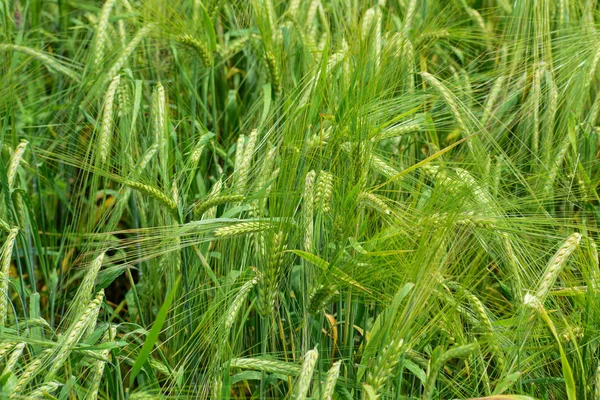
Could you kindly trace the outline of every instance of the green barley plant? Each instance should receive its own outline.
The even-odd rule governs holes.
[[[598,252],[600,209],[600,5],[596,0],[526,1],[488,0],[159,0],[43,1],[0,2],[0,399],[131,399],[599,399],[600,274]]]

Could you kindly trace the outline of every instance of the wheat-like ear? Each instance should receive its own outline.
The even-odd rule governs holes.
[[[117,0],[107,0],[102,7],[96,30],[96,39],[94,49],[94,64],[99,65],[102,61],[104,57],[104,53],[105,43],[107,38],[107,34],[108,20],[111,12]]]
[[[289,3],[288,7],[287,12],[292,18],[296,18],[298,10],[302,1],[303,0],[290,0]]]
[[[88,305],[84,311],[79,317],[77,321],[70,327],[56,347],[49,369],[45,376],[45,381],[47,382],[52,379],[65,362],[70,354],[74,347],[84,335],[90,325],[96,323],[98,313],[104,297],[104,290],[100,290],[96,296]]]
[[[323,213],[328,213],[331,209],[331,203],[333,192],[333,175],[329,172],[325,171],[321,171],[317,179],[315,186],[315,190],[314,199],[315,207]]]
[[[469,134],[470,130],[465,120],[464,119],[457,102],[456,98],[446,86],[434,76],[426,72],[421,72],[421,75],[425,81],[435,88],[439,92],[446,103],[450,108],[455,118],[455,119],[463,133],[465,135]]]
[[[158,201],[163,204],[174,217],[178,217],[178,206],[176,202],[156,187],[148,184],[146,184],[129,179],[127,179],[122,182],[123,184],[155,198]]]
[[[26,344],[27,343],[21,342],[23,343],[18,343],[13,349],[5,365],[2,375],[6,374],[12,371],[15,367],[25,348]]]
[[[147,391],[139,390],[130,394],[129,399],[132,400],[159,400],[163,398],[163,397],[151,393]]]
[[[382,18],[381,11],[377,5],[366,10],[364,14],[361,28],[362,40],[369,42],[374,50],[374,56],[376,67],[379,67],[380,62],[381,42],[381,22]]]
[[[339,360],[332,365],[328,372],[324,391],[322,392],[321,400],[332,400],[337,382],[339,376],[342,363],[342,360]]]
[[[314,350],[310,350],[305,354],[303,363],[295,387],[293,399],[296,400],[305,400],[312,380],[312,377],[317,360],[319,355],[317,349],[312,349]]]
[[[47,382],[42,385],[25,396],[25,400],[30,400],[45,399],[52,395],[58,388],[62,386],[60,383],[54,382]]]
[[[226,238],[260,232],[267,230],[272,226],[269,222],[257,221],[246,221],[227,226],[221,227],[214,230],[214,235],[219,238]]]
[[[201,210],[202,208],[201,204],[216,198],[219,197],[223,189],[223,182],[220,180],[215,182],[215,184],[211,188],[205,199],[198,203],[198,207],[199,205]],[[212,219],[216,217],[217,206],[210,207],[201,214],[194,212],[194,217],[197,219],[203,218],[204,219]]]
[[[300,366],[295,364],[274,360],[259,358],[235,358],[230,361],[230,366],[242,369],[246,369],[286,375],[291,376],[297,376],[300,372]]]
[[[321,7],[321,0],[312,0],[309,6],[306,14],[305,25],[305,31],[308,32],[311,37],[314,37],[314,31],[311,24],[314,26],[316,19],[316,14],[319,7]]]
[[[405,35],[411,28],[412,30],[412,24],[414,20],[415,12],[416,12],[417,0],[409,0],[407,5],[405,9],[406,11],[404,17],[404,29]]]
[[[227,311],[224,317],[224,330],[226,334],[224,335],[223,339],[226,339],[227,335],[232,327],[239,310],[245,301],[248,295],[252,289],[259,281],[259,277],[255,277],[243,284],[238,293],[233,300]]]
[[[363,192],[358,195],[359,204],[370,208],[385,215],[390,215],[391,211],[390,209],[381,197],[372,193],[367,192]]]
[[[120,76],[116,75],[111,82],[106,93],[105,102],[103,110],[102,124],[99,139],[99,159],[100,165],[104,165],[110,155],[113,126],[113,107],[115,95],[120,81]]]
[[[315,171],[311,170],[306,174],[304,188],[302,208],[303,222],[305,231],[304,240],[304,249],[309,252],[311,252],[313,244],[314,218],[314,189]]]
[[[407,123],[399,124],[380,131],[375,134],[371,137],[371,142],[377,142],[406,135],[406,134],[420,131],[422,128],[420,123],[416,122],[409,122]]]
[[[423,399],[427,400],[431,399],[434,392],[436,382],[440,369],[450,360],[456,358],[466,358],[468,357],[479,348],[478,343],[472,343],[466,345],[456,346],[448,350],[436,358],[430,360],[425,387],[423,393]]]
[[[90,386],[87,394],[85,398],[87,400],[93,400],[98,398],[98,392],[106,364],[106,361],[102,360],[97,360],[93,363],[90,374],[91,372]],[[111,325],[108,329],[104,336],[104,343],[115,339],[116,333],[116,328]],[[101,352],[101,356],[108,359],[110,355],[110,350],[106,349]]]
[[[131,96],[129,84],[126,80],[122,80],[119,85],[117,90],[118,106],[118,111],[123,115],[128,115],[132,112],[131,101]]]
[[[162,160],[164,166],[166,163],[168,148],[168,135],[166,131],[166,94],[163,85],[159,82],[155,87],[152,94],[152,104],[153,126],[156,144],[158,142],[159,152],[159,156]]]
[[[242,195],[245,194],[248,182],[248,177],[251,167],[258,136],[258,132],[255,128],[249,135],[246,144],[238,148],[242,153],[238,153],[238,149],[236,149],[236,172],[234,186],[234,194]],[[240,141],[238,138],[238,146],[240,146]]]
[[[107,81],[117,75],[129,57],[144,38],[153,30],[155,26],[151,24],[148,24],[141,28],[132,39],[112,66],[105,76]]]
[[[271,81],[272,89],[275,96],[279,95],[281,91],[282,78],[281,73],[276,57],[272,51],[266,51],[265,57],[267,64]]]
[[[399,171],[395,168],[386,162],[378,156],[372,153],[371,158],[371,165],[372,169],[390,179],[395,177],[399,175]]]
[[[15,346],[15,343],[14,342],[6,341],[2,341],[4,342],[0,343],[0,359],[3,359],[8,352]]]
[[[284,241],[284,233],[280,231],[272,237],[270,249],[264,249],[265,253],[270,255],[265,271],[263,272],[261,281],[258,287],[257,309],[261,316],[266,317],[273,314],[276,305],[275,303],[281,279],[282,273],[283,252],[286,248]]]
[[[196,168],[201,156],[204,149],[209,141],[208,139],[211,137],[209,133],[202,135],[195,145],[189,156],[188,162],[187,163],[189,168]]]
[[[220,195],[218,196],[210,197],[205,200],[200,202],[195,206],[194,211],[194,216],[201,217],[204,213],[213,208],[223,204],[239,202],[243,201],[245,197],[242,195]]]
[[[318,312],[323,310],[326,305],[331,302],[332,297],[338,293],[337,289],[337,285],[331,284],[326,284],[324,285],[319,285],[313,289],[309,297],[309,306],[308,310],[309,314],[314,314]]]
[[[273,146],[268,150],[263,162],[260,172],[256,179],[255,183],[255,187],[258,191],[264,189],[267,184],[273,179],[274,170],[277,157],[277,147]]]
[[[213,63],[213,55],[209,49],[208,45],[201,40],[194,37],[190,35],[180,35],[175,37],[175,40],[179,43],[193,50],[199,57],[203,64],[206,68],[210,68]]]
[[[571,145],[570,137],[568,134],[563,140],[562,144],[558,150],[553,160],[551,160],[551,164],[548,178],[545,182],[544,189],[543,189],[545,194],[551,193],[553,187],[557,177],[559,171],[562,166],[564,160],[568,150]]]
[[[493,327],[492,322],[489,317],[487,309],[478,297],[471,293],[467,291],[467,299],[470,301],[480,320],[483,323],[485,331],[488,337],[490,337],[490,348],[496,360],[500,367],[502,367],[505,365],[505,361],[504,356],[500,347],[493,339],[492,335],[494,331]]]
[[[234,160],[234,182],[239,181],[239,172],[243,161],[246,137],[244,134],[240,134],[237,140],[236,145],[236,150]]]
[[[17,173],[17,171],[26,148],[28,144],[27,140],[22,140],[17,147],[14,152],[10,160],[9,166],[7,172],[7,182],[9,189],[12,189],[14,185],[14,181]]]
[[[4,230],[6,232],[10,232],[11,228],[11,227],[6,221],[1,218],[0,219],[0,229]]]
[[[91,263],[79,287],[75,297],[76,301],[75,300],[76,307],[73,315],[78,316],[82,314],[88,306],[88,304],[94,292],[93,291],[96,279],[104,261],[105,252],[101,252]]]
[[[487,97],[481,122],[482,125],[485,126],[489,119],[494,113],[494,108],[501,94],[503,93],[504,85],[506,77],[502,75],[495,80],[493,85]]]
[[[341,50],[331,55],[328,60],[327,64],[326,75],[328,75],[343,61],[348,59],[347,55],[348,51],[348,45],[344,40]],[[302,107],[306,104],[310,103],[312,93],[316,82],[318,82],[321,76],[321,70],[318,70],[316,74],[312,78],[309,84],[306,85],[304,92],[299,103]],[[307,42],[307,46],[313,51],[312,48],[315,47],[311,37],[309,35],[305,40],[303,37],[303,42]],[[316,143],[312,139],[312,144]],[[345,75],[349,75],[346,71]],[[318,138],[317,134],[317,142],[319,142]],[[298,29],[301,31],[301,28]]]
[[[39,61],[47,67],[56,71],[68,77],[74,81],[79,83],[80,79],[77,73],[64,65],[48,54],[28,47],[10,44],[0,44],[0,52],[7,51],[14,51],[22,53],[31,56]]]
[[[10,231],[8,236],[1,249],[0,256],[0,327],[4,325],[7,315],[9,273],[13,249],[18,232],[18,228],[12,228]]]
[[[42,366],[42,364],[52,352],[52,349],[45,349],[39,356],[29,363],[21,373],[18,378],[14,388],[13,387],[13,392],[10,396],[10,399],[17,399],[22,393],[32,379],[36,374],[36,373]]]
[[[381,393],[384,389],[390,376],[392,375],[401,357],[404,340],[400,338],[394,338],[381,352],[376,360],[372,370],[367,374],[366,383],[370,385],[377,399],[381,397]]]
[[[579,245],[581,238],[581,234],[577,233],[574,233],[567,239],[551,259],[547,266],[546,271],[540,283],[536,292],[536,296],[542,304],[553,286],[560,273],[564,267],[568,258]]]

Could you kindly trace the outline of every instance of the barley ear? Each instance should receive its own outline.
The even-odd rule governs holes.
[[[331,209],[331,203],[333,192],[333,175],[329,172],[325,171],[321,171],[317,179],[315,186],[315,192],[314,199],[315,205],[323,214],[328,213]]]
[[[318,351],[315,349],[310,350],[305,354],[303,363],[296,384],[293,397],[294,400],[305,400],[309,390],[312,379],[313,372],[318,358]]]
[[[266,317],[272,314],[276,306],[276,300],[282,273],[283,251],[287,248],[284,244],[284,234],[280,231],[272,237],[270,249],[264,249],[265,253],[270,252],[270,256],[266,268],[263,272],[261,281],[258,286],[258,290],[257,309],[261,316]]]
[[[62,385],[56,382],[47,382],[33,391],[28,394],[25,398],[27,400],[35,400],[39,399],[52,398],[51,395],[53,393]]]
[[[154,25],[148,24],[141,28],[135,35],[112,66],[110,70],[106,74],[106,80],[112,79],[113,77],[117,75],[126,62],[129,57],[144,38],[154,29]]]
[[[91,381],[89,389],[85,399],[93,400],[98,398],[98,393],[100,385],[104,372],[106,361],[101,360],[97,360],[93,362],[91,373]],[[104,341],[107,342],[114,339],[116,335],[116,328],[111,325],[108,329],[104,336]],[[104,358],[108,358],[110,355],[110,350],[106,349],[108,350],[103,350],[101,354]]]
[[[25,348],[26,344],[24,342],[17,344],[12,351],[5,365],[2,375],[6,374],[12,371],[15,367]]]
[[[309,297],[309,306],[308,310],[309,314],[315,314],[323,310],[327,304],[331,302],[332,297],[338,293],[336,285],[332,284],[318,285],[311,293]]]
[[[327,378],[325,388],[321,397],[321,400],[332,400],[335,390],[336,385],[340,372],[342,360],[338,360],[340,361],[335,362],[329,370],[327,374]]]
[[[17,382],[10,397],[11,400],[19,397],[32,379],[36,375],[36,371],[40,370],[41,365],[52,352],[52,349],[45,349],[39,356],[28,364],[18,377]]]
[[[444,100],[451,110],[459,127],[462,131],[463,135],[468,135],[470,131],[469,127],[466,122],[464,118],[458,103],[455,95],[440,81],[434,76],[426,72],[420,72],[423,79],[438,91]],[[467,142],[468,144],[471,142]]]
[[[254,129],[248,137],[247,143],[243,147],[243,152],[239,165],[239,170],[236,163],[237,174],[236,179],[234,186],[235,194],[244,194],[246,190],[248,182],[248,176],[250,171],[258,135],[257,129]],[[236,151],[236,162],[238,155]]]
[[[104,290],[100,290],[94,299],[88,303],[88,307],[84,311],[78,319],[65,333],[58,345],[53,355],[53,359],[44,380],[47,382],[52,379],[63,365],[74,347],[84,335],[90,325],[91,324],[95,324],[97,317],[104,295]]]
[[[80,78],[77,73],[64,65],[49,54],[44,52],[39,51],[28,47],[10,44],[0,44],[0,52],[5,51],[10,51],[10,50],[22,53],[32,57],[36,59],[42,63],[47,67],[56,71],[68,77],[76,82],[80,82]]]
[[[10,232],[11,228],[11,226],[5,221],[1,218],[0,219],[0,229],[4,230],[6,232]]]
[[[577,233],[573,233],[563,244],[558,250],[547,265],[546,271],[540,283],[536,292],[536,296],[542,304],[553,286],[560,273],[563,269],[569,257],[578,246],[581,239],[581,234]]]
[[[289,5],[287,11],[288,14],[294,18],[296,18],[297,13],[300,6],[301,0],[290,0]]]
[[[369,384],[375,394],[376,399],[380,398],[381,394],[385,387],[390,377],[393,373],[401,357],[404,340],[399,338],[394,338],[381,352],[376,360],[373,368],[367,375],[366,383]]]
[[[14,347],[14,342],[6,341],[2,341],[4,342],[0,343],[0,359],[3,359],[8,352]]]
[[[254,233],[261,232],[266,230],[270,228],[270,222],[254,221],[250,222],[242,222],[228,226],[217,228],[214,232],[214,236],[221,238],[226,238]]]
[[[310,252],[312,251],[313,241],[314,221],[313,223],[314,213],[314,187],[315,171],[312,170],[306,174],[303,197],[303,222],[305,231],[304,242],[304,247],[305,251]]]
[[[7,317],[8,307],[7,309],[8,297],[8,293],[9,273],[13,249],[18,232],[18,228],[12,228],[9,233],[9,234],[0,251],[0,327],[4,326],[5,321]]]
[[[476,343],[472,343],[466,345],[456,346],[441,354],[441,349],[436,349],[433,354],[432,359],[430,359],[427,374],[426,384],[423,393],[423,399],[427,400],[431,399],[435,389],[435,385],[440,369],[450,360],[456,358],[467,358],[480,347]]]
[[[223,187],[223,181],[220,180],[215,182],[215,183],[211,188],[209,192],[206,197],[207,198],[198,204],[199,207],[202,208],[201,204],[204,202],[210,201],[215,198],[219,196],[222,191]],[[217,206],[212,206],[214,207],[209,208],[203,212],[203,214],[194,213],[194,217],[197,218],[212,219],[216,217]]]
[[[7,181],[9,189],[13,188],[16,175],[17,171],[26,148],[28,144],[27,140],[22,140],[15,150],[10,160],[9,166],[7,172]]]
[[[128,186],[133,189],[136,189],[154,198],[165,206],[176,219],[178,215],[178,206],[176,202],[156,187],[129,179],[123,181],[124,185]]]
[[[90,265],[77,291],[75,304],[79,304],[74,314],[76,316],[81,315],[87,307],[93,293],[95,282],[104,260],[105,252],[103,252],[95,258]]]
[[[96,30],[96,38],[94,52],[94,64],[99,65],[104,57],[104,52],[105,44],[107,37],[107,32],[108,20],[111,12],[117,0],[107,0],[102,7]]]
[[[175,37],[175,40],[181,44],[193,50],[198,56],[206,68],[210,68],[213,63],[213,55],[209,49],[208,45],[205,42],[190,35],[180,35]]]
[[[113,126],[113,107],[116,91],[119,86],[120,76],[116,75],[111,82],[106,93],[105,102],[103,110],[102,124],[99,139],[99,157],[100,165],[104,165],[107,159],[110,155]]]
[[[387,215],[391,215],[391,210],[384,201],[381,196],[376,195],[372,193],[366,192],[358,194],[359,204],[368,207],[382,214]]]
[[[280,69],[275,56],[272,51],[267,51],[265,55],[266,61],[268,66],[272,87],[273,92],[276,97],[281,91],[281,82],[282,78]]]
[[[239,310],[246,300],[247,296],[255,285],[259,282],[259,278],[255,277],[246,282],[240,289],[238,293],[233,300],[227,312],[224,317],[224,328],[226,335],[223,335],[223,339],[226,339],[227,335],[232,327],[237,315]]]
[[[236,368],[260,371],[271,373],[283,374],[289,376],[297,376],[300,371],[300,366],[291,363],[274,360],[259,358],[235,358],[230,361],[230,366]]]
[[[223,204],[239,202],[243,201],[245,197],[242,195],[219,195],[221,196],[210,197],[207,199],[198,203],[194,208],[194,215],[199,218],[209,210],[213,208]]]

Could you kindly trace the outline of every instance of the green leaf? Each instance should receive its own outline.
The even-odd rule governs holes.
[[[378,348],[380,348],[381,342],[386,331],[381,329],[387,321],[393,321],[400,305],[402,301],[415,285],[412,283],[407,283],[398,290],[390,306],[387,310],[378,315],[370,331],[370,338],[367,343],[362,357],[362,361],[358,368],[357,377],[360,380],[364,374],[368,361],[375,356]]]
[[[561,343],[559,336],[553,323],[549,316],[544,307],[540,304],[536,309],[540,314],[543,320],[545,321],[553,335],[557,343],[559,348],[562,368],[563,376],[564,377],[567,395],[569,400],[576,400],[576,388],[572,370],[566,354]]]
[[[203,31],[207,34],[209,49],[213,52],[217,49],[216,40],[216,34],[213,22],[210,17],[204,6],[201,7],[202,13],[201,11],[203,23]]]
[[[368,293],[371,293],[371,291],[363,286],[347,274],[341,270],[337,267],[330,265],[328,262],[313,254],[305,251],[299,250],[288,250],[297,255],[305,260],[326,271],[330,272],[333,276],[346,283]]]
[[[130,385],[133,385],[135,379],[141,370],[142,367],[147,360],[158,338],[160,332],[165,321],[169,309],[177,291],[181,278],[180,276],[167,296],[157,315],[156,319],[137,357],[130,373]]]
[[[519,371],[516,372],[508,375],[503,378],[501,382],[497,385],[493,393],[494,395],[498,395],[509,389],[519,378],[519,377],[523,374]]]
[[[404,360],[404,366],[411,372],[421,381],[423,385],[426,383],[426,379],[427,379],[425,371],[416,364],[410,360]]]

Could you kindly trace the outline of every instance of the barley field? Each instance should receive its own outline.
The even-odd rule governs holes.
[[[600,4],[593,0],[1,0],[0,17],[0,399],[121,400],[178,399],[408,400],[477,399],[500,400],[600,400],[600,275],[598,251],[600,212]]]

